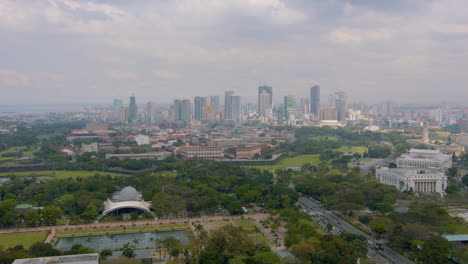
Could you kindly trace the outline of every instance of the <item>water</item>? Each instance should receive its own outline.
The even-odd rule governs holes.
[[[150,232],[142,233],[132,233],[109,235],[82,236],[78,237],[72,237],[60,238],[54,246],[56,249],[69,250],[73,245],[77,244],[94,249],[96,251],[100,251],[104,249],[109,249],[113,250],[122,248],[124,244],[129,243],[137,248],[154,248],[156,244],[155,242],[158,238],[162,240],[168,237],[173,237],[179,240],[184,244],[188,243],[189,239],[186,230],[175,230],[173,231]]]

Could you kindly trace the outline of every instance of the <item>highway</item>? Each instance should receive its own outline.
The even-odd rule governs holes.
[[[330,222],[333,226],[331,233],[337,235],[343,231],[340,230],[343,230],[350,233],[359,235],[365,237],[368,241],[373,239],[369,235],[363,232],[335,215],[331,212],[324,209],[320,203],[314,200],[303,197],[299,198],[299,202],[305,209],[312,216],[323,226],[329,224]],[[383,264],[389,263],[400,264],[415,264],[405,257],[388,247],[389,246],[384,245],[384,250],[376,250],[371,246],[369,246],[369,252],[368,256],[372,259],[378,263]],[[383,258],[379,257],[380,254]]]

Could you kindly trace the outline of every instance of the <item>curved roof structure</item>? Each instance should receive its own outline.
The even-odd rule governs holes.
[[[135,209],[150,213],[156,218],[153,212],[150,211],[149,207],[151,206],[150,202],[143,201],[142,196],[136,189],[130,186],[127,186],[117,193],[113,195],[112,199],[107,199],[104,203],[105,208],[101,215],[99,216],[98,221],[105,216],[110,213],[122,209]]]
[[[150,204],[149,202],[141,201],[133,201],[113,202],[109,199],[105,202],[104,203],[105,209],[98,219],[99,220],[108,214],[114,211],[116,211],[120,209],[135,209],[150,213],[154,216],[155,216],[153,212],[150,211],[149,206],[150,208]]]
[[[114,202],[127,201],[140,201],[141,199],[141,194],[134,188],[130,186],[127,186],[113,196],[112,199]]]

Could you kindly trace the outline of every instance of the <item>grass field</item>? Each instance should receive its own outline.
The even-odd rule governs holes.
[[[299,167],[305,164],[310,164],[314,165],[319,163],[319,155],[317,154],[307,154],[303,155],[300,155],[295,157],[287,158],[283,159],[280,161],[275,165],[271,165],[249,166],[244,166],[246,167],[255,168],[272,171],[284,169],[288,167],[295,167],[299,166]]]
[[[240,227],[248,229],[255,228],[255,226],[252,219],[237,219],[233,220],[233,222]]]
[[[33,244],[37,242],[41,242],[44,241],[47,235],[47,232],[24,232],[24,233],[2,234],[0,234],[0,246],[6,249],[6,248],[13,247],[17,245],[22,245],[26,248],[28,248]]]
[[[32,156],[34,151],[32,147],[31,150],[26,151],[27,148],[29,148],[25,146],[21,146],[19,147],[12,147],[1,152],[0,153],[0,160],[8,160],[17,158],[15,157],[2,157],[1,155],[5,153],[14,152],[18,152],[22,151],[23,153],[22,157],[28,157]]]
[[[51,178],[60,179],[74,178],[81,177],[86,177],[93,176],[97,173],[101,174],[101,175],[122,176],[127,176],[123,174],[105,172],[97,171],[96,172],[92,171],[55,171],[55,177],[53,171],[34,171],[32,172],[14,172],[14,175],[19,176],[28,176],[32,175],[43,176],[50,176]],[[8,176],[11,174],[9,173],[0,173],[0,176]]]
[[[367,148],[365,147],[342,147],[338,149],[334,149],[334,151],[345,152],[355,152],[361,154],[361,155],[367,151]]]
[[[227,225],[231,225],[232,224],[228,221],[223,221],[223,220],[221,221],[214,221],[200,222],[206,231],[211,232],[209,231],[214,230],[223,227]]]

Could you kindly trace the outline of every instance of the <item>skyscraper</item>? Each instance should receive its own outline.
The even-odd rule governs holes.
[[[147,103],[146,110],[146,123],[151,124],[157,123],[156,122],[156,105],[154,102],[150,101]]]
[[[335,93],[336,97],[335,103],[337,112],[337,120],[341,122],[342,121],[346,121],[346,114],[347,100],[347,96],[345,92],[337,92]]]
[[[258,95],[258,113],[260,117],[263,117],[270,118],[271,113],[272,111],[271,98],[271,94],[266,91],[267,90],[262,90]]]
[[[123,105],[123,104],[122,100],[118,99],[114,99],[113,104],[113,114],[115,119],[119,120],[120,118],[120,109]]]
[[[208,98],[206,97],[200,97],[198,96],[194,98],[194,120],[201,121],[203,118],[204,110],[207,104]]]
[[[174,100],[174,117],[175,121],[191,122],[192,110],[192,106],[190,100],[186,99],[182,100]]]
[[[289,95],[284,97],[284,116],[286,120],[296,119],[296,97],[291,95]]]
[[[225,94],[225,112],[224,119],[229,120],[240,121],[241,119],[241,107],[240,96],[236,95],[234,91],[226,91]]]
[[[128,122],[131,123],[136,123],[137,119],[137,111],[138,111],[136,103],[135,97],[133,94],[130,98],[130,102],[128,112]]]
[[[210,100],[211,104],[214,108],[216,110],[220,110],[220,97],[218,96],[210,96]]]
[[[310,109],[311,119],[313,120],[317,120],[319,119],[320,111],[320,86],[316,85],[314,85],[310,90]]]
[[[273,94],[272,87],[270,86],[263,85],[258,87],[258,113],[260,113],[261,112],[260,107],[261,106],[260,101],[260,96],[262,93],[266,93],[270,96],[269,97],[268,103],[270,107],[273,107]]]

